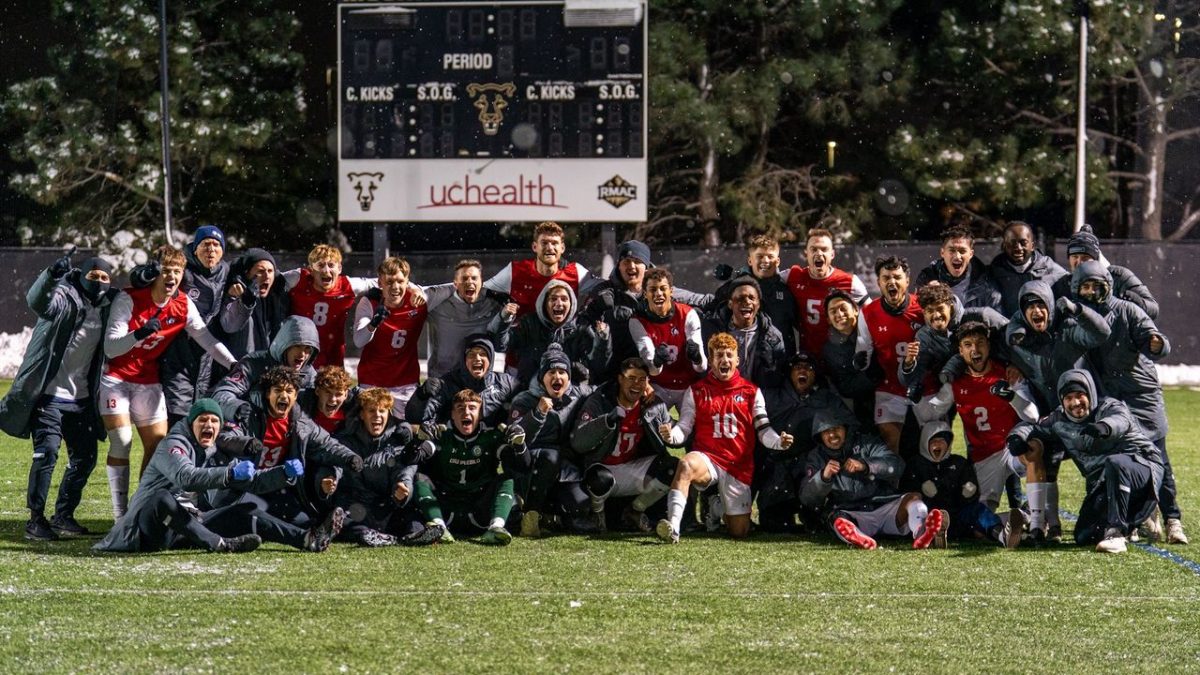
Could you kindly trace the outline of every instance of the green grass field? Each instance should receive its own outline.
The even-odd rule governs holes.
[[[679,546],[661,546],[649,537],[621,533],[599,538],[561,536],[494,549],[467,542],[424,549],[365,550],[338,543],[324,555],[306,554],[271,545],[241,557],[179,551],[139,556],[100,556],[88,551],[95,539],[32,545],[22,539],[29,442],[2,437],[0,452],[0,672],[530,672],[799,671],[1001,672],[1200,671],[1200,575],[1137,548],[1122,556],[1105,556],[1072,546],[1007,552],[977,544],[915,553],[905,541],[885,542],[877,552],[851,550],[831,539],[755,536],[741,544],[708,536],[687,536]],[[1173,430],[1170,443],[1186,519],[1200,510],[1200,392],[1176,390],[1166,394]],[[103,469],[97,469],[78,515],[92,529],[108,529],[110,509]],[[1074,471],[1063,467],[1062,507],[1077,510],[1082,485]],[[1171,547],[1172,552],[1200,562],[1200,520],[1189,519],[1193,547]]]

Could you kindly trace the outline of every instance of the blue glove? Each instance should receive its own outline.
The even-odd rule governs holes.
[[[304,467],[302,462],[298,459],[289,459],[283,463],[286,477],[289,479],[294,479],[304,475]]]
[[[232,466],[231,473],[234,480],[239,481],[249,481],[253,479],[257,472],[254,462],[247,460],[242,460]]]

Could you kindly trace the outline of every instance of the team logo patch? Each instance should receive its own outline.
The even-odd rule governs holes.
[[[473,106],[479,110],[478,118],[485,136],[496,136],[504,119],[504,110],[509,106],[508,99],[514,96],[516,89],[513,82],[501,83],[470,83],[467,87],[467,95],[474,99]],[[488,93],[492,94],[490,99]]]
[[[734,402],[739,403],[744,403],[746,399],[745,398],[742,394],[735,394],[733,398]]]
[[[481,447],[476,445],[471,447],[471,452],[473,456],[478,458],[482,455],[482,451]]]
[[[376,191],[380,186],[384,178],[384,172],[351,172],[346,175],[356,194],[356,199],[359,203],[361,210],[365,212],[370,210],[374,200]]]
[[[178,446],[175,446],[170,449],[170,454],[182,457],[186,457],[186,452],[183,448]]]
[[[590,413],[583,412],[581,416],[581,420],[584,422],[590,421],[591,417]]]
[[[178,321],[175,317],[168,317],[164,323],[168,326],[172,325]]]
[[[915,321],[910,323],[910,327],[914,332],[920,329],[923,324],[920,322],[915,322]]]
[[[598,187],[598,199],[607,202],[615,208],[619,208],[630,201],[637,199],[637,186],[630,183],[618,174],[614,176]]]
[[[188,290],[187,294],[193,301],[198,300],[200,296],[200,292],[198,288],[193,288]]]

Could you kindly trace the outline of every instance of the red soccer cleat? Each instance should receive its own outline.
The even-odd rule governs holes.
[[[877,548],[877,544],[875,540],[861,532],[853,522],[845,518],[838,517],[833,522],[833,526],[836,533],[844,542],[856,547],[867,550],[872,550]]]
[[[928,513],[924,521],[924,525],[923,529],[913,541],[913,549],[924,549],[929,547],[941,529],[943,522],[943,511],[939,509],[934,509]]]

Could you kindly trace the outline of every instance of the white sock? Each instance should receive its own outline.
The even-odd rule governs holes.
[[[602,498],[591,496],[590,501],[592,512],[598,514],[603,512],[605,504],[606,498]]]
[[[669,492],[669,487],[656,479],[650,479],[644,488],[643,492],[632,501],[631,506],[635,511],[642,512],[658,501]]]
[[[906,507],[908,515],[908,525],[910,532],[915,539],[920,531],[923,527],[925,519],[928,514],[928,506],[920,499],[914,499]]]
[[[667,495],[667,518],[674,532],[679,532],[687,497],[684,492],[676,489],[670,489]]]
[[[497,517],[491,519],[489,526],[489,529],[503,529],[505,525],[505,519]]]
[[[1029,527],[1031,531],[1045,529],[1045,509],[1047,501],[1048,492],[1045,488],[1046,483],[1027,483],[1026,490],[1030,511],[1030,520]]]
[[[1059,518],[1059,495],[1058,484],[1055,482],[1042,483],[1045,496],[1045,506],[1044,504],[1046,522],[1050,526],[1057,526],[1061,527],[1061,522]]]
[[[114,516],[115,520],[125,515],[128,504],[128,494],[130,479],[130,469],[129,465],[121,466],[106,466]]]
[[[431,521],[435,524],[446,528],[446,524],[443,518],[437,517],[439,518],[435,518]]]

